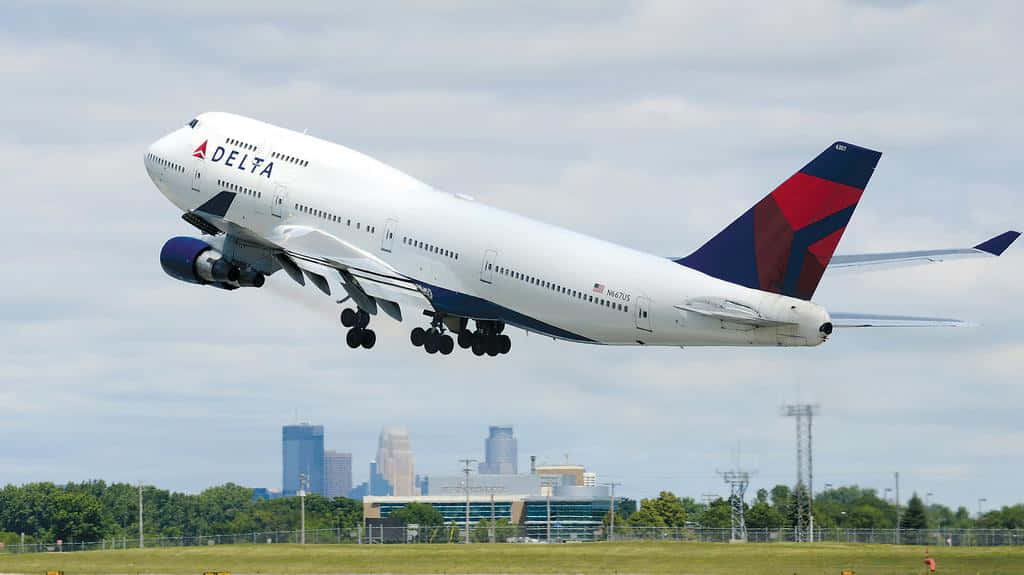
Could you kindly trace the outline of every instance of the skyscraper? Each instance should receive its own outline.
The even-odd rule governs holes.
[[[327,450],[324,456],[325,478],[325,496],[331,498],[346,496],[352,488],[352,457],[351,453],[344,453],[331,450]]]
[[[517,474],[518,466],[517,441],[513,433],[513,426],[489,426],[489,436],[485,441],[485,461],[479,464],[479,474]]]
[[[325,486],[324,477],[324,459],[323,426],[318,425],[301,424],[282,426],[282,451],[283,461],[282,486],[283,496],[296,495],[301,486],[299,477],[304,474],[307,478],[306,488],[308,492],[324,495]]]
[[[395,427],[383,429],[380,434],[376,461],[380,475],[389,483],[393,490],[393,494],[397,496],[408,496],[417,494],[414,484],[414,459],[407,431],[402,428]]]

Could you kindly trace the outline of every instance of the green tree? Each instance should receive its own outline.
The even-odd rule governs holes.
[[[403,508],[393,511],[390,515],[391,518],[398,520],[406,524],[416,524],[424,526],[435,526],[444,524],[444,518],[442,514],[429,504],[414,502]]]
[[[89,493],[79,492],[60,491],[55,496],[51,528],[53,539],[60,539],[66,542],[71,541],[95,541],[101,538],[103,533],[102,508],[96,497]]]
[[[475,525],[473,530],[472,539],[477,542],[490,542],[492,528],[494,533],[494,542],[499,543],[504,543],[510,538],[515,537],[517,532],[516,527],[510,524],[507,519],[502,518],[495,521],[493,527],[489,519],[482,519]]]
[[[719,498],[710,503],[700,516],[700,523],[702,527],[709,528],[727,528],[731,526],[731,506],[727,500]]]
[[[776,529],[784,526],[786,519],[782,513],[767,502],[767,496],[763,500],[759,500],[755,502],[745,514],[745,521],[748,527],[755,528],[759,528]]]
[[[920,497],[914,492],[907,505],[906,510],[901,518],[900,525],[901,529],[923,529],[927,527],[927,519],[924,505]]]
[[[650,527],[681,527],[685,525],[687,515],[683,500],[679,499],[676,495],[668,491],[662,491],[656,499],[642,499],[640,509],[631,515],[630,520],[631,525]]]

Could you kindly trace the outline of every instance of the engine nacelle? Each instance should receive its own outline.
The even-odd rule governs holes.
[[[265,276],[257,271],[241,268],[224,258],[223,254],[204,241],[189,237],[173,237],[165,243],[160,254],[160,262],[163,269],[169,276],[182,281],[203,285],[210,284],[226,289],[234,289],[238,287],[261,287],[265,281]]]

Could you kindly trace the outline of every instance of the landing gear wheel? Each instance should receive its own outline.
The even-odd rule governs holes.
[[[416,327],[411,331],[410,338],[412,344],[416,347],[423,346],[426,338],[426,331],[420,327]]]
[[[430,332],[428,332],[428,335],[424,342],[423,347],[425,351],[429,354],[435,354],[439,349],[439,338],[430,337]]]
[[[442,335],[440,339],[439,346],[439,351],[444,355],[448,355],[453,351],[454,347],[454,341],[452,337],[448,335]]]
[[[509,336],[505,335],[498,336],[499,346],[499,354],[506,354],[510,352],[511,346],[511,341]]]
[[[374,330],[366,329],[362,330],[361,345],[366,349],[371,349],[375,344],[376,340],[376,336]]]
[[[357,315],[357,321],[356,325],[360,328],[365,328],[368,324],[370,320],[370,317],[368,313],[360,309]]]
[[[346,342],[349,347],[354,349],[359,347],[362,343],[363,339],[362,330],[357,328],[353,328],[348,331],[346,338]]]
[[[459,347],[463,349],[467,349],[471,347],[473,343],[473,333],[464,329],[458,333],[458,343]]]
[[[356,324],[357,320],[357,314],[353,309],[349,308],[345,308],[341,313],[340,318],[342,325],[346,327],[352,327]]]
[[[489,336],[486,341],[486,354],[492,357],[499,355],[499,347],[498,338],[495,336]]]
[[[478,356],[482,356],[486,351],[486,347],[482,339],[476,339],[473,343],[471,348],[474,355]]]

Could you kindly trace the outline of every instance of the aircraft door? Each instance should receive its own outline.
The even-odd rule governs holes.
[[[643,296],[638,297],[634,306],[635,320],[637,329],[649,332],[652,332],[652,325],[650,315],[650,298]]]
[[[287,201],[287,187],[281,184],[276,184],[272,196],[271,215],[281,218],[284,206]]]
[[[394,237],[397,232],[397,220],[391,219],[386,220],[384,232],[382,239],[381,251],[391,253],[394,241]]]
[[[491,284],[493,281],[494,266],[496,258],[496,250],[486,250],[485,252],[481,269],[481,273],[480,280],[485,283]]]
[[[203,165],[203,160],[197,158],[194,163],[194,168],[191,189],[196,192],[201,192],[201,176]]]

